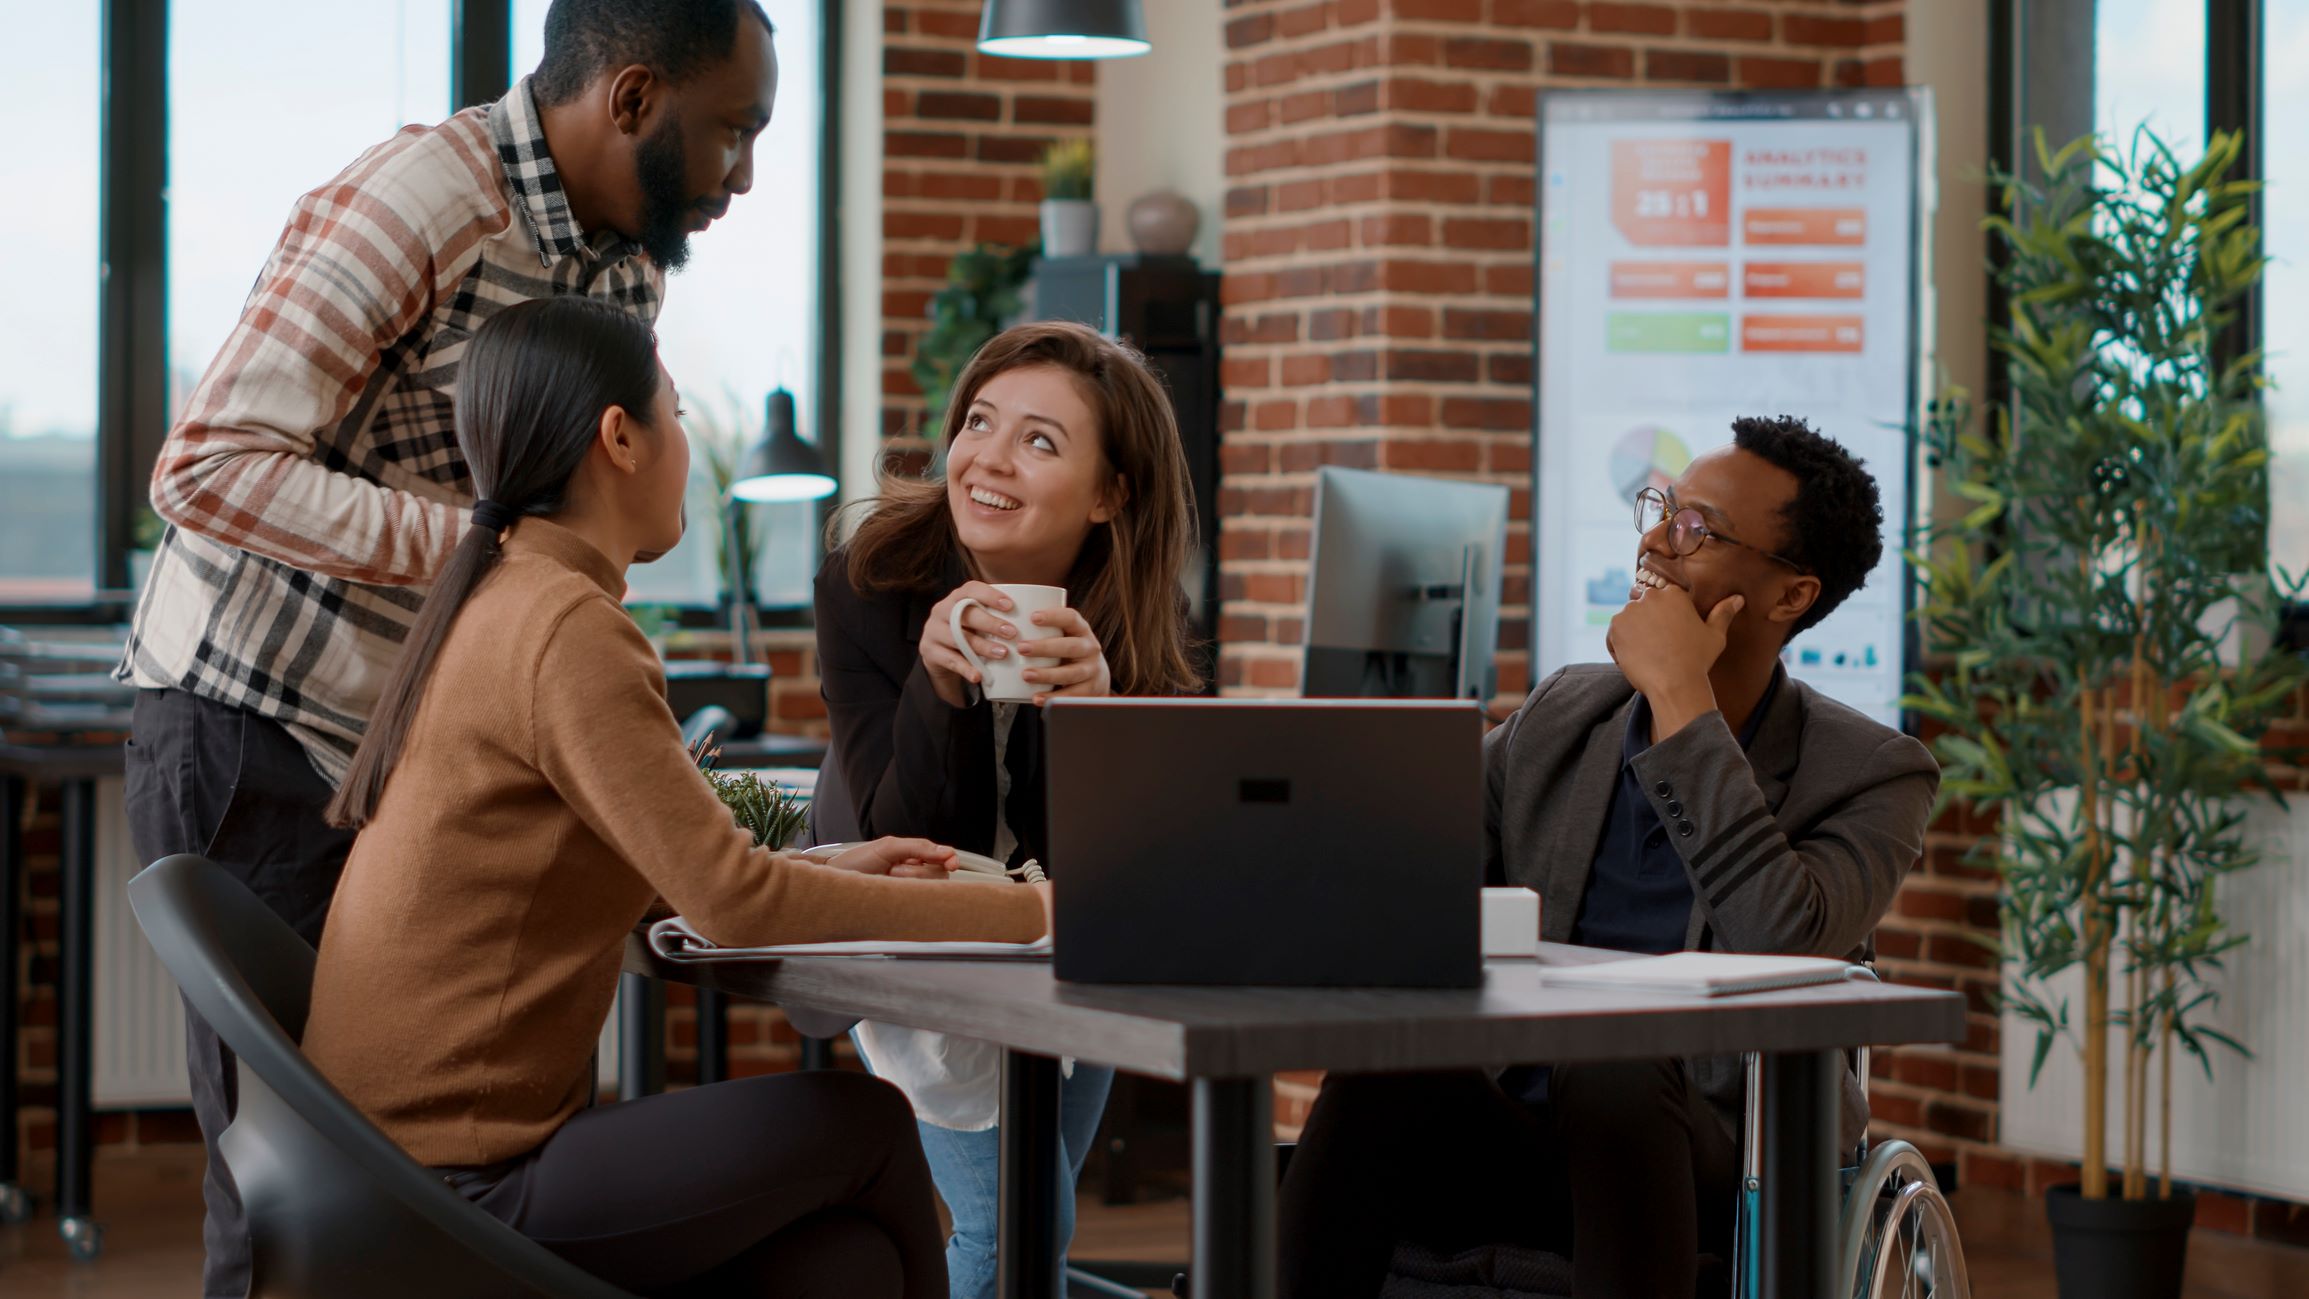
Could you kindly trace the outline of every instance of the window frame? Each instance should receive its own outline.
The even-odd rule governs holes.
[[[23,625],[104,624],[129,617],[129,562],[137,512],[148,505],[151,473],[168,430],[167,303],[168,68],[170,0],[105,0],[101,36],[99,299],[94,596],[84,601],[0,605],[0,623]],[[819,0],[822,33],[819,69],[824,96],[818,144],[821,185],[815,218],[819,251],[818,318],[826,322],[818,353],[819,450],[838,479],[841,461],[840,127],[843,3]],[[502,97],[513,81],[510,0],[451,0],[451,111]],[[813,623],[808,605],[757,607],[763,628],[803,628]],[[683,626],[712,627],[727,621],[723,610],[683,605],[678,616]],[[841,497],[822,502],[817,521],[824,527]]]
[[[1988,151],[1992,166],[2008,170],[2025,165],[2032,155],[2027,132],[2046,117],[2077,117],[2091,126],[2094,70],[2088,57],[2081,80],[2072,54],[2031,43],[2030,33],[2081,29],[2089,43],[2093,13],[2092,0],[1989,0]],[[2205,123],[2207,132],[2241,130],[2244,145],[2236,170],[2237,179],[2266,180],[2263,141],[2266,102],[2266,0],[2199,0],[2205,10]],[[2222,339],[2221,351],[2228,358],[2247,356],[2265,344],[2265,287],[2255,286]],[[2297,602],[2286,609],[2280,636],[2295,647],[2309,648],[2309,602]],[[1994,407],[2010,399],[2000,357],[1989,347],[1987,402]],[[1991,320],[2008,314],[2006,296],[1991,276],[1986,311]],[[2265,238],[2266,194],[2251,196],[2249,224]],[[1989,214],[1999,214],[1995,193],[1987,195]]]

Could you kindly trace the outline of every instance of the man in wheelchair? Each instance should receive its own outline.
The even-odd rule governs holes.
[[[1610,623],[1611,663],[1569,667],[1550,676],[1486,742],[1488,882],[1524,885],[1541,893],[1544,938],[1651,954],[1690,949],[1867,957],[1873,932],[1921,850],[1940,775],[1925,746],[1785,676],[1783,649],[1859,589],[1881,556],[1882,511],[1875,481],[1849,452],[1794,418],[1735,420],[1735,444],[1700,458],[1671,486],[1638,494],[1639,560],[1628,604]],[[1281,1292],[1289,1299],[1352,1299],[1380,1292],[1399,1242],[1444,1255],[1507,1243],[1569,1256],[1576,1297],[1691,1299],[1702,1250],[1728,1258],[1738,1191],[1742,1072],[1736,1057],[1514,1067],[1495,1077],[1473,1072],[1327,1079],[1283,1180],[1278,1222]],[[1848,1078],[1843,1136],[1856,1146],[1867,1118],[1857,1082]]]

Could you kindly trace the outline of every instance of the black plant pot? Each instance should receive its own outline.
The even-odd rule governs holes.
[[[2188,1237],[2194,1216],[2194,1193],[2177,1188],[2171,1198],[2128,1201],[2117,1198],[2086,1200],[2075,1185],[2048,1187],[2045,1208],[2052,1229],[2059,1299],[2176,1299],[2181,1294]]]

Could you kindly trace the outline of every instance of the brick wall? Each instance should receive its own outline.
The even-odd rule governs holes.
[[[1514,490],[1516,519],[1528,516],[1533,99],[1541,85],[1663,84],[1756,87],[1900,84],[1904,0],[1704,0],[1669,5],[1529,0],[1239,0],[1226,8],[1225,433],[1222,500],[1223,680],[1237,694],[1295,690],[1313,468],[1330,463],[1503,482]],[[1091,67],[984,58],[973,50],[979,0],[926,0],[884,6],[883,433],[904,463],[923,464],[922,401],[907,371],[925,307],[953,253],[978,241],[1021,243],[1035,237],[1036,157],[1047,140],[1092,129]],[[2036,1190],[2069,1170],[1995,1147],[1998,1024],[1987,1003],[1995,972],[1972,936],[1993,931],[1995,884],[1960,861],[1981,825],[1953,814],[1933,826],[1926,853],[1879,936],[1886,973],[1900,981],[1954,988],[1972,1001],[1965,1045],[1878,1052],[1872,1084],[1878,1127],[1959,1165],[1964,1182]],[[35,1151],[53,1147],[55,823],[53,799],[30,808],[26,1028],[15,1050],[28,1085],[24,1132]],[[776,729],[823,732],[810,635],[775,631],[765,637]],[[1518,698],[1528,685],[1528,542],[1519,521],[1513,532],[1500,664],[1502,697]],[[792,1068],[795,1039],[774,1008],[737,1008],[731,1016],[733,1073]],[[2211,1194],[2199,1203],[2204,1226],[2309,1241],[2309,1209]],[[104,1144],[195,1139],[183,1112],[101,1116]],[[682,989],[670,1009],[673,1078],[692,1077],[694,1024]],[[1280,1080],[1277,1117],[1294,1127],[1313,1091],[1310,1078]],[[2309,742],[2307,698],[2293,739]]]
[[[1326,463],[1502,482],[1515,492],[1501,628],[1500,694],[1518,698],[1529,683],[1529,513],[1534,97],[1540,86],[1645,84],[1775,88],[1900,83],[1903,0],[1868,3],[1638,4],[1538,0],[1252,0],[1228,8],[1224,463],[1222,498],[1223,685],[1241,692],[1286,693],[1296,688],[1313,469]]]
[[[945,284],[948,261],[955,253],[982,242],[1024,246],[1038,238],[1039,154],[1055,138],[1090,135],[1094,117],[1094,69],[1089,63],[1002,59],[979,54],[974,47],[982,6],[979,0],[912,0],[884,4],[884,72],[882,432],[902,464],[926,465],[928,445],[921,437],[924,402],[910,372],[915,340],[925,329],[928,300]]]
[[[974,50],[981,0],[912,0],[884,5],[883,431],[903,463],[925,464],[927,444],[919,438],[923,402],[908,370],[930,295],[944,284],[947,261],[955,252],[982,241],[1023,245],[1038,236],[1039,153],[1055,137],[1089,134],[1094,117],[1094,75],[1091,65],[987,58]],[[23,1031],[11,1048],[26,1084],[21,1130],[30,1151],[53,1150],[56,889],[55,805],[51,796],[27,809],[29,943],[22,982]],[[769,699],[773,730],[822,734],[825,728],[810,632],[770,632],[760,637],[759,649],[775,673]],[[738,1006],[731,1009],[731,1071],[739,1076],[793,1067],[798,1057],[794,1035],[775,1008]],[[198,1140],[184,1111],[101,1115],[97,1131],[100,1144]],[[669,1072],[676,1081],[694,1076],[694,1020],[685,989],[669,995]],[[709,635],[673,652],[714,656],[721,648]]]
[[[1287,694],[1297,690],[1314,470],[1324,463],[1497,482],[1515,492],[1498,664],[1503,705],[1528,689],[1529,597],[1528,546],[1535,93],[1544,86],[1681,85],[1740,89],[1902,84],[1906,0],[1692,0],[1683,4],[1547,0],[1243,0],[1226,8],[1225,400],[1222,410],[1222,682],[1232,693]],[[1959,1047],[1914,1047],[1876,1053],[1871,1084],[1880,1133],[1908,1138],[1970,1182],[2034,1190],[2074,1172],[1997,1148],[1998,1023],[1989,1003],[1997,972],[1977,937],[1995,932],[1996,883],[1961,860],[1984,825],[1954,813],[1940,821],[1880,937],[1886,974],[1903,982],[1960,990],[1970,1001],[1969,1039]],[[2307,1231],[2298,1206],[2213,1195],[2199,1214],[2206,1225],[2282,1236]],[[1297,1076],[1278,1085],[1278,1118],[1287,1127],[1302,1118],[1312,1085]]]

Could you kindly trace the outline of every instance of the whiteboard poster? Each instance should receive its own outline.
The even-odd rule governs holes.
[[[1605,628],[1626,600],[1637,554],[1632,497],[1646,486],[1667,486],[1694,457],[1730,442],[1733,418],[1795,414],[1863,459],[1879,483],[1885,515],[1884,557],[1865,585],[1827,619],[1789,644],[1787,670],[1835,698],[1896,726],[1907,642],[1905,524],[1910,506],[1909,426],[1915,409],[1921,98],[1905,90],[1784,93],[1553,91],[1540,97],[1533,555],[1537,674],[1606,658]]]

